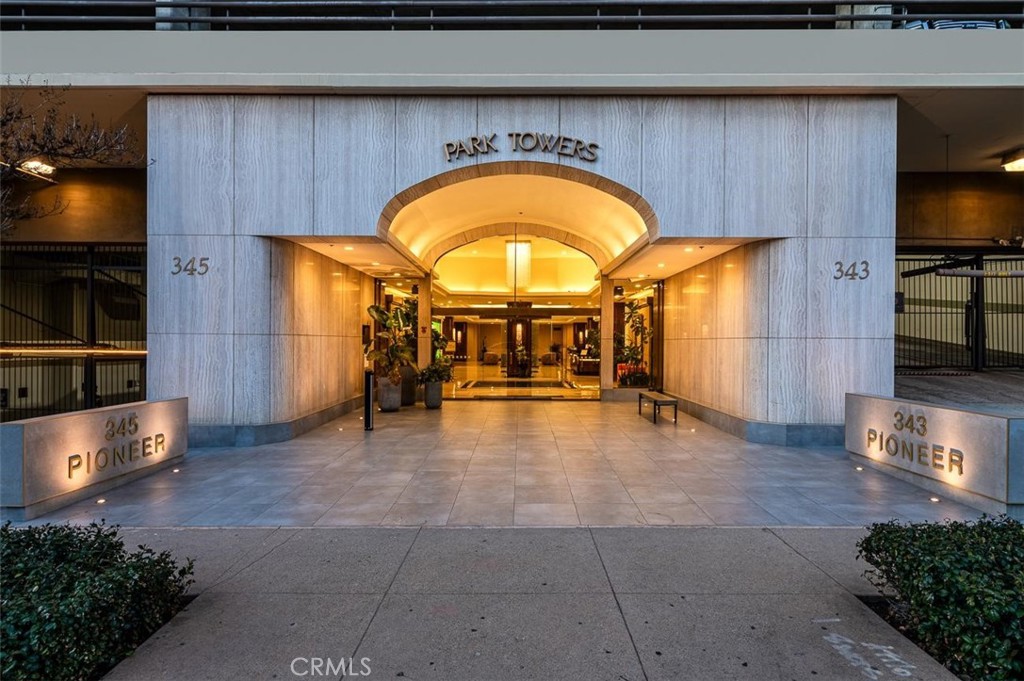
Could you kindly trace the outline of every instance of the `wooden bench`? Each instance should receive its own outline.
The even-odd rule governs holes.
[[[677,422],[677,418],[678,400],[663,394],[655,392],[640,392],[638,399],[638,415],[642,415],[642,406],[645,401],[650,402],[653,407],[653,423],[657,424],[657,417],[662,406],[673,406],[673,423]]]

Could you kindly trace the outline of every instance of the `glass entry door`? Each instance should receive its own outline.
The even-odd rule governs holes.
[[[467,320],[466,333],[470,346],[465,362],[455,358],[455,382],[446,386],[445,397],[457,399],[600,399],[599,375],[576,374],[571,348],[572,323],[546,318],[516,316],[512,317]]]

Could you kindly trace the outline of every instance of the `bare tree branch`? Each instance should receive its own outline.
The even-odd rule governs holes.
[[[67,205],[57,195],[52,206],[36,206],[31,203],[31,196],[38,188],[19,168],[28,161],[39,160],[58,168],[72,168],[98,164],[120,167],[137,165],[145,160],[134,131],[128,126],[110,129],[103,127],[92,115],[87,121],[75,114],[65,112],[65,94],[71,86],[54,87],[44,82],[38,90],[38,101],[32,104],[25,103],[30,84],[28,80],[22,81],[18,87],[13,87],[8,76],[0,114],[0,189],[2,201],[0,216],[0,233],[7,233],[20,220],[41,218],[62,212]]]

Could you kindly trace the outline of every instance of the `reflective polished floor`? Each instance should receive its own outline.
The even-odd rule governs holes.
[[[560,364],[536,365],[530,378],[507,378],[504,367],[494,364],[485,364],[475,361],[454,363],[455,381],[444,385],[445,397],[456,399],[567,399],[571,400],[590,399],[600,399],[600,376],[579,375]]]
[[[365,432],[359,413],[350,414],[293,440],[259,447],[191,450],[175,474],[170,468],[103,494],[103,505],[94,497],[31,522],[82,522],[99,519],[128,526],[516,526],[626,526],[649,525],[783,526],[861,526],[894,518],[916,521],[976,518],[981,512],[945,498],[933,504],[927,491],[870,469],[858,471],[842,448],[789,448],[745,442],[681,414],[678,424],[662,417],[655,425],[631,403],[580,401],[446,401],[440,411],[408,406],[396,413],[376,413],[374,431]]]

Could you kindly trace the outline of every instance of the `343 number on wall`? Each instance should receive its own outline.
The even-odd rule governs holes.
[[[927,418],[922,415],[913,415],[909,412],[896,411],[894,414],[894,429],[898,431],[905,431],[922,436],[927,436]]]
[[[833,266],[834,268],[833,279],[838,280],[845,279],[854,281],[867,279],[870,275],[870,265],[869,261],[864,260],[859,262],[855,261],[848,263],[841,261],[836,261]]]
[[[191,257],[186,260],[179,256],[173,256],[172,263],[171,275],[178,275],[183,273],[189,276],[201,276],[206,274],[210,268],[209,263],[210,257]]]

